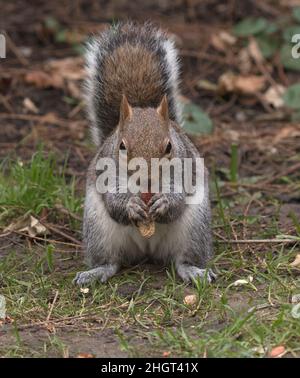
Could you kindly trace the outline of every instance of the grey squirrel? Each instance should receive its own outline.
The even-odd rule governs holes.
[[[117,166],[119,154],[125,150],[130,158],[143,157],[147,162],[154,157],[181,158],[193,158],[200,157],[198,150],[181,127],[181,110],[178,98],[179,68],[178,58],[174,43],[164,32],[149,23],[140,25],[129,22],[115,24],[89,43],[86,56],[88,76],[85,87],[85,96],[93,141],[97,147],[97,152],[88,169],[83,224],[83,237],[86,259],[90,270],[77,273],[74,282],[80,285],[85,285],[97,280],[104,282],[117,273],[123,265],[135,263],[148,257],[163,263],[173,262],[179,276],[185,281],[206,277],[209,283],[216,275],[206,266],[213,256],[210,203],[208,193],[208,175],[205,168],[205,178],[200,184],[204,189],[204,198],[201,204],[186,204],[186,192],[152,193],[149,202],[143,200],[143,196],[129,192],[121,193],[118,181],[116,183],[115,192],[99,193],[96,187],[98,159],[108,157],[113,158]],[[142,236],[136,225],[146,223],[150,220],[155,224],[155,232],[149,239]]]

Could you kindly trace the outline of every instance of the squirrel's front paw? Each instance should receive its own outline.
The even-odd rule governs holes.
[[[154,195],[151,199],[148,204],[149,208],[149,214],[151,218],[155,220],[163,216],[168,212],[170,203],[168,198],[165,194],[161,194],[159,193]]]
[[[147,212],[148,208],[147,206],[142,199],[136,196],[132,196],[127,204],[127,209],[128,217],[131,221],[135,223],[140,222],[144,222],[148,219],[148,215]]]

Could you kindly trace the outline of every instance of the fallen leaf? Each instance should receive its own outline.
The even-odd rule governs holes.
[[[31,99],[26,97],[25,99],[24,97],[23,104],[24,108],[30,112],[36,114],[40,111],[38,109]]]
[[[89,288],[80,288],[80,292],[84,294],[90,293],[89,292]]]
[[[300,135],[300,131],[299,124],[294,124],[296,125],[290,125],[283,128],[276,134],[273,140],[273,145],[276,144],[284,139],[288,138],[292,138],[299,137]]]
[[[227,93],[234,92],[244,94],[254,94],[262,90],[265,85],[266,80],[264,76],[258,76],[254,75],[242,76],[237,75],[231,72],[226,72],[220,76],[218,83],[220,93]]]
[[[81,80],[85,78],[86,73],[84,69],[83,62],[83,57],[78,57],[74,58],[68,58],[53,60],[49,62],[45,65],[45,69],[53,74],[57,74],[59,76],[64,79],[71,80]]]
[[[55,333],[56,331],[54,324],[51,322],[47,322],[46,324],[46,328],[49,333]]]
[[[185,296],[184,300],[184,304],[190,306],[192,306],[196,304],[197,302],[197,296],[194,294],[190,295]]]
[[[293,262],[291,263],[290,264],[291,267],[300,267],[300,254],[297,254]]]
[[[4,229],[4,232],[10,232],[17,231],[27,233],[29,236],[34,237],[38,235],[46,235],[48,232],[47,228],[39,222],[36,218],[31,215],[24,215],[26,216],[22,216],[13,222],[8,226]]]
[[[217,85],[207,80],[199,80],[197,84],[197,88],[202,89],[203,89],[215,92],[216,90],[217,92],[218,87]]]
[[[267,90],[262,96],[263,99],[270,105],[277,109],[278,108],[280,108],[284,106],[284,103],[283,96],[287,88],[281,85],[277,85],[276,87],[273,86],[267,89]]]
[[[251,58],[247,47],[245,47],[240,50],[237,57],[238,61],[239,69],[242,74],[245,75],[249,74],[251,72],[253,63]]]
[[[272,358],[279,358],[283,356],[286,352],[286,350],[284,346],[276,346],[278,347],[274,347],[269,353],[268,356]]]
[[[213,33],[211,39],[211,43],[214,48],[219,51],[226,51],[228,48],[228,46],[231,46],[235,44],[237,40],[238,39],[231,34],[226,31],[221,31],[217,34]]]
[[[238,76],[236,79],[235,84],[235,88],[237,92],[240,92],[246,94],[251,94],[255,93],[259,91],[264,87],[266,78],[262,76],[257,76],[251,75],[253,76]]]
[[[35,85],[38,88],[62,88],[64,84],[63,78],[60,76],[56,74],[52,74],[42,71],[32,71],[28,73],[27,73],[24,78],[25,82]]]
[[[72,97],[76,99],[80,99],[82,98],[80,89],[76,82],[74,81],[69,81],[71,80],[67,81],[67,89],[69,93]]]
[[[265,349],[261,346],[257,347],[251,348],[252,351],[259,354],[265,354]]]
[[[291,7],[291,8],[293,7],[300,6],[300,0],[279,0],[280,5],[282,6]]]
[[[264,58],[256,40],[253,38],[251,38],[248,47],[249,55],[253,58],[255,62],[260,62],[260,63],[264,61]]]
[[[74,81],[83,80],[86,74],[84,68],[83,61],[83,57],[77,57],[75,58],[69,58],[52,60],[44,65],[42,69],[29,72],[24,77],[25,82],[32,84],[39,88],[57,88],[62,89],[65,87],[65,83],[67,84],[67,88],[74,93],[76,98],[79,97],[79,90],[74,85],[68,88],[68,83]]]
[[[169,357],[171,353],[170,351],[164,351],[162,355],[164,357]]]
[[[93,354],[89,353],[80,353],[78,354],[77,354],[76,358],[94,358],[95,356]]]
[[[233,281],[233,286],[240,286],[248,284],[253,282],[253,276],[249,275],[247,279],[239,279],[234,282]]]

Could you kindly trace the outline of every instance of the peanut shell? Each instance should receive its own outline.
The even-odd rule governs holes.
[[[149,222],[145,223],[139,223],[138,226],[139,231],[142,236],[146,238],[150,238],[155,232],[155,223],[153,222]]]

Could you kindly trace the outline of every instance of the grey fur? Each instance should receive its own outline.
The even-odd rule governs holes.
[[[187,193],[168,193],[154,195],[149,203],[149,212],[156,223],[156,233],[149,239],[142,238],[135,224],[146,217],[145,203],[132,193],[120,193],[117,180],[116,193],[99,194],[96,189],[97,174],[96,169],[97,161],[102,157],[113,157],[118,165],[118,137],[110,125],[104,125],[103,121],[108,119],[111,108],[100,104],[101,96],[101,75],[98,70],[105,55],[110,54],[116,45],[129,40],[150,48],[159,55],[162,69],[165,74],[165,87],[161,90],[168,92],[171,124],[170,129],[174,155],[181,159],[188,157],[194,159],[200,156],[195,146],[177,124],[181,121],[177,97],[178,89],[178,67],[173,43],[166,38],[165,34],[147,24],[140,27],[129,23],[130,35],[122,35],[120,25],[108,30],[90,44],[88,58],[89,75],[86,95],[89,115],[92,122],[92,129],[95,143],[99,146],[97,154],[88,168],[83,228],[83,235],[87,264],[94,269],[78,273],[74,281],[80,285],[87,284],[98,278],[102,283],[116,273],[122,265],[135,263],[148,257],[163,263],[174,262],[179,276],[186,281],[206,277],[209,283],[215,276],[206,266],[213,256],[210,207],[207,170],[203,184],[205,197],[201,204],[191,205],[186,203]]]
[[[164,78],[161,84],[161,92],[168,94],[170,113],[170,117],[179,124],[181,121],[181,108],[180,104],[177,100],[179,80],[179,68],[177,52],[173,41],[163,32],[152,24],[148,22],[142,25],[131,22],[124,23],[120,22],[95,37],[87,44],[86,53],[86,67],[88,75],[84,87],[84,95],[87,106],[87,114],[90,120],[92,140],[98,147],[103,140],[113,129],[116,125],[118,120],[118,109],[112,109],[111,104],[107,104],[105,98],[105,88],[103,88],[103,79],[101,72],[106,58],[113,53],[114,49],[125,43],[128,43],[135,46],[144,46],[158,57],[160,68]],[[131,100],[131,104],[135,106],[146,106]],[[126,33],[121,31],[126,26]],[[153,103],[152,106],[158,106],[158,103]]]

